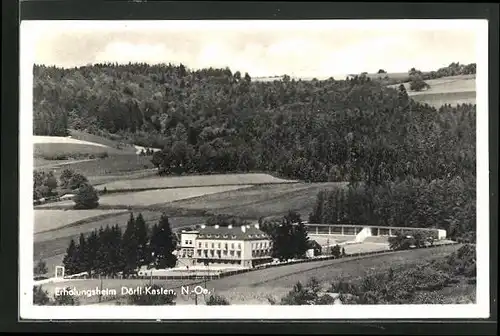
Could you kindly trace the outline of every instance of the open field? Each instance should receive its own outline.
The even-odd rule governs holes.
[[[294,210],[300,213],[305,220],[315,203],[317,194],[320,190],[337,188],[345,186],[345,183],[329,182],[323,183],[301,183],[266,185],[255,186],[248,188],[240,189],[173,202],[167,205],[172,208],[196,210],[205,210],[215,214],[221,213],[243,217],[257,219],[263,216],[272,216],[285,214],[290,210]]]
[[[305,283],[312,277],[316,277],[325,287],[335,280],[356,280],[372,272],[382,272],[392,267],[407,267],[447,256],[458,249],[458,245],[406,251],[391,252],[372,256],[356,257],[350,257],[342,259],[311,262],[263,269],[219,279],[207,281],[207,289],[214,290],[216,294],[225,296],[233,304],[268,304],[267,297],[271,296],[279,298],[286,294],[299,281]],[[80,289],[94,289],[100,285],[99,280],[74,280],[63,283],[49,284],[42,285],[44,289],[52,293],[55,287],[71,286]],[[149,280],[128,280],[110,279],[103,281],[103,288],[116,289],[120,292],[121,285],[131,287],[148,284]],[[180,286],[197,283],[204,284],[199,280],[153,280],[154,283],[160,284],[169,289],[175,289],[179,290]],[[193,303],[192,301],[185,302],[183,298],[177,298],[178,304]]]
[[[220,186],[200,187],[186,188],[164,189],[151,190],[136,192],[130,192],[102,195],[99,200],[99,207],[102,209],[126,209],[136,207],[142,208],[149,206],[153,206],[184,199],[222,192],[232,190],[251,187],[250,185],[240,185],[236,186]],[[69,209],[73,207],[75,202],[68,200],[36,206],[35,209]]]
[[[130,154],[136,154],[136,149],[132,145],[121,141],[113,140],[103,137],[85,132],[81,131],[75,130],[70,129],[70,135],[72,139],[81,140],[99,144],[107,146],[113,148],[118,149],[122,152]]]
[[[80,160],[76,161],[64,160],[47,160],[36,158],[34,162],[35,169],[40,168],[44,166],[50,168],[61,163],[68,163],[65,168],[69,168],[88,177],[89,181],[93,177],[97,177],[115,175],[121,175],[121,178],[128,178],[127,174],[134,173],[140,171],[149,170],[152,175],[154,166],[153,167],[150,157],[143,156],[139,156],[135,154],[111,155],[105,158],[101,158],[93,160]],[[60,170],[61,166],[56,168]]]
[[[442,94],[440,93],[432,93],[420,94],[411,96],[414,100],[422,103],[426,103],[437,108],[438,108],[446,104],[456,105],[461,104],[476,104],[476,92],[451,92]]]
[[[69,224],[75,224],[83,220],[87,221],[95,218],[94,217],[110,216],[125,212],[122,210],[67,210],[69,211],[61,210],[36,210],[34,213],[34,233],[38,233],[46,231],[52,231],[55,229],[63,227]]]
[[[166,188],[193,187],[215,186],[234,185],[268,184],[279,183],[293,183],[298,181],[281,179],[268,174],[256,174],[225,174],[203,175],[177,176],[172,176],[166,177],[158,176],[132,180],[126,179],[103,184],[97,189],[102,190],[105,186],[108,191],[123,190],[129,191],[132,190],[157,189]]]
[[[390,80],[398,80],[396,81],[408,80],[409,76],[408,72],[402,72],[400,73],[382,73],[384,74],[371,73],[365,74],[371,79],[379,79],[380,77],[385,78],[383,77],[388,76]],[[335,74],[337,75],[332,74],[332,75],[319,76],[315,77],[302,77],[290,76],[290,78],[295,80],[310,81],[315,78],[318,80],[327,80],[331,77],[337,80],[344,80],[350,74]],[[267,77],[253,77],[252,81],[266,82],[278,80],[278,81],[282,79],[282,76],[271,76]]]
[[[453,105],[466,103],[475,104],[476,102],[476,75],[462,75],[458,76],[446,77],[425,81],[431,86],[430,89],[417,92],[410,90],[410,84],[406,83],[404,84],[409,96],[414,100],[434,106],[439,107],[445,104],[449,104]],[[396,88],[400,85],[392,85],[388,87]]]
[[[113,154],[127,154],[124,151],[98,143],[74,139],[70,137],[44,136],[33,136],[33,143],[34,157],[52,158],[60,156],[91,155],[100,155],[104,153]]]

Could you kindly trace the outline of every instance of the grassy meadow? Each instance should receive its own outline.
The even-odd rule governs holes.
[[[410,90],[410,83],[403,83],[410,97],[416,101],[429,104],[437,108],[445,104],[449,104],[454,105],[467,103],[468,104],[476,104],[476,75],[463,75],[459,76],[445,77],[426,81],[426,83],[430,85],[430,89],[417,92]],[[391,85],[391,87],[397,88],[399,84],[397,85]]]
[[[104,209],[125,209],[137,207],[142,208],[159,205],[179,200],[227,191],[251,187],[250,185],[239,185],[235,186],[217,186],[184,188],[162,189],[133,192],[118,193],[101,195],[99,201],[99,208]],[[75,205],[72,200],[63,201],[45,204],[35,207],[35,209],[70,209]]]
[[[76,224],[82,221],[88,222],[90,220],[94,220],[98,218],[111,216],[125,212],[122,210],[66,210],[68,211],[60,210],[36,210],[34,213],[34,234],[46,231],[50,231],[72,224]]]
[[[293,183],[298,181],[280,179],[268,174],[255,174],[225,174],[203,175],[178,176],[166,177],[156,176],[147,178],[135,179],[131,180],[127,179],[101,184],[97,190],[101,190],[105,187],[108,192],[113,191],[128,190],[126,191],[135,190],[171,188],[194,187],[222,186],[227,185],[243,185],[264,184],[287,183]]]
[[[345,186],[345,183],[329,182],[323,183],[296,183],[290,184],[260,185],[247,188],[234,190],[183,200],[173,202],[167,205],[172,208],[180,209],[199,210],[205,210],[215,214],[226,214],[257,219],[263,216],[283,215],[289,210],[294,210],[300,213],[305,220],[314,206],[317,194],[320,190],[337,188]]]

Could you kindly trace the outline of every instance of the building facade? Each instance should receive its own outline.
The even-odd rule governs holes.
[[[199,231],[181,232],[181,255],[193,260],[192,264],[199,265],[207,265],[249,268],[255,267],[257,265],[271,261],[271,239],[267,234],[260,230],[257,224],[255,225],[235,226],[219,227],[218,225],[212,226],[202,226]]]

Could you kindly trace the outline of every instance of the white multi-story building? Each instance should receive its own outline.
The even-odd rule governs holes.
[[[192,258],[194,255],[194,251],[195,241],[198,234],[198,231],[186,231],[184,229],[181,233],[180,250],[178,256],[178,257],[183,258]]]
[[[195,264],[202,265],[207,264],[221,266],[226,265],[231,266],[238,266],[246,268],[255,266],[272,260],[271,253],[271,239],[267,234],[260,230],[258,224],[253,225],[221,227],[217,225],[213,226],[202,226],[199,231],[181,232],[181,256],[189,257],[191,254]],[[194,241],[194,246],[189,242]]]

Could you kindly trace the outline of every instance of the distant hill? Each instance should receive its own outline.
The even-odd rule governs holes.
[[[403,83],[410,97],[416,101],[429,104],[438,108],[445,104],[455,105],[462,104],[476,104],[476,74],[471,75],[463,75],[446,77],[428,80],[425,82],[430,85],[429,89],[421,91],[411,91],[409,83]],[[399,84],[390,86],[394,88],[398,88]]]
[[[120,65],[98,64],[91,66],[68,69],[39,66],[34,67],[34,130],[37,135],[66,135],[69,128],[73,136],[113,146],[116,141],[142,146],[166,149],[153,156],[155,166],[165,173],[216,173],[259,171],[275,173],[286,178],[314,181],[385,180],[407,175],[438,179],[447,169],[437,170],[434,162],[467,150],[475,141],[475,131],[468,121],[474,119],[475,107],[466,106],[459,109],[442,111],[438,119],[428,119],[436,110],[410,100],[382,82],[365,75],[346,80],[295,81],[287,76],[272,82],[253,81],[249,74],[242,75],[239,71],[212,68],[192,71],[183,66],[136,64]],[[455,126],[445,135],[429,125],[453,123],[457,113],[464,115],[463,122]],[[463,148],[457,148],[456,144],[445,145],[461,133]],[[429,139],[440,138],[440,147],[422,146]],[[468,169],[461,163],[456,165],[458,170]],[[98,138],[85,133],[98,134]]]

